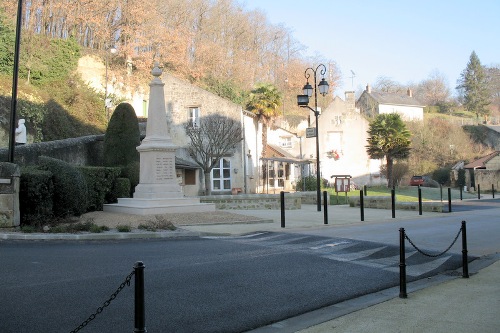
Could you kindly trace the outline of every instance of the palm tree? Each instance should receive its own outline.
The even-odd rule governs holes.
[[[366,147],[367,152],[370,157],[374,159],[378,159],[385,158],[387,163],[387,171],[388,187],[391,188],[394,186],[393,173],[393,165],[395,159],[406,159],[410,156],[411,134],[407,129],[399,114],[395,113],[389,114],[380,114],[375,118],[371,124],[368,132],[369,136],[367,140],[368,144]]]
[[[267,129],[272,120],[280,115],[280,108],[282,101],[282,93],[272,84],[262,83],[257,85],[250,93],[247,105],[247,109],[257,115],[257,120],[263,124],[262,135],[262,157],[266,157],[267,139]]]

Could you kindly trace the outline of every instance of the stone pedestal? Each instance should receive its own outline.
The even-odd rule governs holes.
[[[200,212],[215,211],[215,204],[201,204],[199,198],[192,198],[184,197],[181,186],[177,182],[175,167],[175,151],[177,147],[173,145],[171,138],[168,132],[164,93],[164,84],[159,77],[162,72],[156,65],[152,72],[154,78],[150,84],[150,98],[146,131],[146,136],[138,148],[140,156],[140,176],[139,183],[136,187],[133,198],[119,198],[117,204],[104,205],[104,211],[142,215],[167,213]]]

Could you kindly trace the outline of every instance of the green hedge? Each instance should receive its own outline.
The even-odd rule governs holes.
[[[87,194],[88,192],[86,179],[78,169],[66,162],[45,156],[39,156],[39,168],[51,172],[54,185],[53,206],[53,212],[55,217],[64,217],[74,215],[78,216],[86,212],[87,206]]]
[[[78,167],[78,170],[82,173],[86,180],[87,184],[88,194],[87,199],[88,205],[86,209],[88,211],[99,211],[103,210],[103,205],[107,194],[112,191],[116,178],[121,174],[121,168],[103,167]]]
[[[53,201],[54,185],[52,179],[52,172],[40,170],[33,167],[22,168],[21,171],[19,200],[20,198],[20,216],[22,225],[27,225],[40,226],[53,218]]]
[[[126,198],[130,197],[131,187],[131,183],[129,179],[127,178],[116,178],[115,182],[114,182],[112,190],[106,195],[106,202],[109,203],[115,203],[117,202],[117,198]]]

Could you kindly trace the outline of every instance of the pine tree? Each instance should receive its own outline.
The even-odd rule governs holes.
[[[474,50],[470,56],[470,58],[466,68],[462,72],[458,84],[457,89],[463,92],[463,103],[466,110],[475,113],[478,119],[480,115],[487,117],[491,111],[486,107],[490,104],[486,73],[484,68],[481,64],[479,59]]]

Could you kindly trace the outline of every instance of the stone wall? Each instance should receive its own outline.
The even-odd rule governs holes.
[[[225,210],[281,210],[280,194],[240,194],[238,195],[216,195],[200,197],[200,203],[215,203],[216,209]],[[285,195],[285,209],[290,210],[295,210],[301,208],[302,197],[294,193]]]
[[[39,156],[47,156],[65,161],[66,162],[75,165],[101,166],[104,147],[104,135],[93,135],[83,137],[37,143],[15,146],[14,153],[14,163],[22,166],[33,165],[37,164]],[[5,161],[8,160],[8,148],[0,149],[0,158]]]
[[[481,192],[486,191],[491,191],[492,185],[495,187],[495,191],[498,191],[500,183],[500,170],[488,170],[476,169],[474,174],[475,180],[476,190],[478,185],[480,185]]]
[[[363,198],[364,208],[388,209],[388,210],[392,209],[391,196],[367,196]],[[422,211],[433,212],[443,212],[443,202],[422,202]],[[400,210],[409,210],[418,211],[418,202],[396,202],[396,205],[395,209]],[[349,197],[349,202],[350,206],[355,207],[360,207],[360,198],[357,196],[354,197]]]

